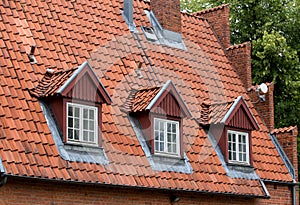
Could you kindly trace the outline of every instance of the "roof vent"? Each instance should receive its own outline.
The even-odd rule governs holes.
[[[129,29],[129,30],[134,32],[137,31],[136,27],[133,20],[133,4],[132,0],[124,0],[124,10],[122,12],[124,18],[127,25],[128,25]]]
[[[145,26],[143,26],[141,27],[144,34],[146,36],[147,40],[152,41],[157,41],[158,39],[153,29]]]
[[[30,53],[28,55],[29,59],[31,64],[36,64],[37,62],[36,58],[35,58],[34,54],[36,47],[36,45],[32,45],[31,48]]]

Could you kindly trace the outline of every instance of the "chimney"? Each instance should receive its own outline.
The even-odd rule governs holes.
[[[151,0],[150,5],[151,3],[151,9],[154,14],[163,28],[177,33],[181,33],[181,19],[180,4],[180,0]]]
[[[251,44],[250,42],[246,42],[241,44],[228,47],[226,50],[228,54],[226,54],[231,63],[231,64],[235,69],[244,85],[245,89],[249,89],[252,85],[252,78],[251,69],[252,71],[251,64]]]
[[[297,148],[297,140],[298,130],[297,126],[290,126],[292,127],[288,127],[276,129],[271,132],[271,133],[275,135],[279,143],[283,149],[287,156],[289,160],[292,164],[295,169],[295,176],[298,182],[298,167]]]
[[[204,10],[194,13],[192,14],[206,19],[215,32],[217,36],[224,48],[228,48],[230,45],[230,23],[229,19],[230,13],[230,9],[229,4],[225,4],[214,8]]]
[[[260,93],[257,88],[259,86],[252,86],[249,90],[248,88],[248,93],[254,106],[262,119],[264,120],[265,124],[269,130],[270,131],[272,131],[274,128],[274,98],[273,100],[274,84],[272,83],[267,83],[268,91],[264,94]]]

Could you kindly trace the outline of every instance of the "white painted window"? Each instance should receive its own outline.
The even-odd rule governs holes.
[[[229,162],[236,163],[250,164],[249,163],[249,138],[248,133],[235,131],[228,130],[228,146]]]
[[[67,103],[67,141],[69,142],[86,143],[94,144],[98,144],[98,128],[97,130],[98,122],[98,111],[97,107],[78,104],[72,103]]]
[[[179,127],[179,123],[178,121],[174,121],[156,118],[154,118],[154,148],[155,154],[161,154],[174,155],[179,156],[180,154],[180,142],[179,137],[180,139]]]

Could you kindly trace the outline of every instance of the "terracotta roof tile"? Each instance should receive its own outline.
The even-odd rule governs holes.
[[[1,140],[0,155],[7,174],[18,176],[36,177],[60,180],[134,186],[149,188],[161,188],[194,191],[202,191],[257,196],[266,196],[259,180],[232,178],[227,175],[215,150],[207,139],[205,131],[192,119],[183,119],[184,144],[187,148],[186,153],[194,172],[188,174],[153,170],[135,134],[126,114],[122,109],[129,100],[132,111],[142,111],[160,90],[162,85],[171,79],[194,117],[203,120],[207,123],[220,120],[237,96],[246,95],[246,91],[207,21],[201,18],[182,13],[183,37],[187,51],[151,43],[147,41],[142,33],[131,34],[119,10],[123,7],[121,1],[89,1],[72,4],[63,0],[56,2],[31,1],[26,3],[25,11],[19,1],[10,7],[0,6],[2,20],[0,24],[0,63],[1,67],[0,72],[0,136]],[[102,126],[103,146],[109,161],[108,165],[73,162],[66,161],[60,156],[36,96],[51,96],[71,75],[84,61],[88,61],[112,98],[112,105],[103,104]],[[289,182],[293,181],[262,123],[261,122],[262,130],[252,132],[253,165],[258,176],[262,179]],[[151,26],[144,11],[150,7],[149,3],[134,1],[135,23],[138,28],[143,25]],[[32,45],[37,45],[35,53],[38,64],[30,64],[27,54]],[[273,133],[291,131],[294,127],[273,130]],[[128,99],[131,90],[136,90],[134,98]],[[45,73],[48,68],[55,69],[54,73]],[[33,93],[33,97],[28,91],[33,88]],[[250,104],[251,111],[256,112]],[[142,76],[138,75],[138,68]]]

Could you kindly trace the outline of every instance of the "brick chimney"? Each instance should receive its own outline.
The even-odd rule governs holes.
[[[271,133],[275,135],[279,143],[283,149],[293,166],[294,166],[296,175],[295,177],[297,178],[298,174],[298,167],[297,148],[297,140],[298,130],[297,126],[292,126],[290,127],[281,128],[277,129],[274,129]]]
[[[181,19],[180,4],[180,0],[151,0],[150,5],[151,3],[151,9],[154,14],[163,28],[174,32],[181,33]]]
[[[230,12],[229,4],[225,4],[220,6],[209,9],[204,10],[194,13],[193,14],[193,15],[205,18],[213,29],[222,45],[225,47],[223,48],[228,48],[230,45],[230,24],[229,20]]]
[[[274,84],[272,83],[267,83],[268,88],[268,92],[265,94],[264,95],[264,100],[261,100],[258,96],[263,94],[256,91],[258,86],[252,86],[249,90],[248,88],[248,93],[254,106],[258,112],[261,118],[264,120],[265,124],[269,130],[270,131],[272,131],[274,128],[274,95],[273,97],[274,89]]]
[[[246,42],[241,44],[228,47],[226,50],[227,50],[227,56],[231,63],[231,64],[235,69],[240,77],[240,78],[244,85],[245,89],[249,89],[252,85],[252,78],[251,69],[252,71],[251,64],[251,44],[250,42]]]

